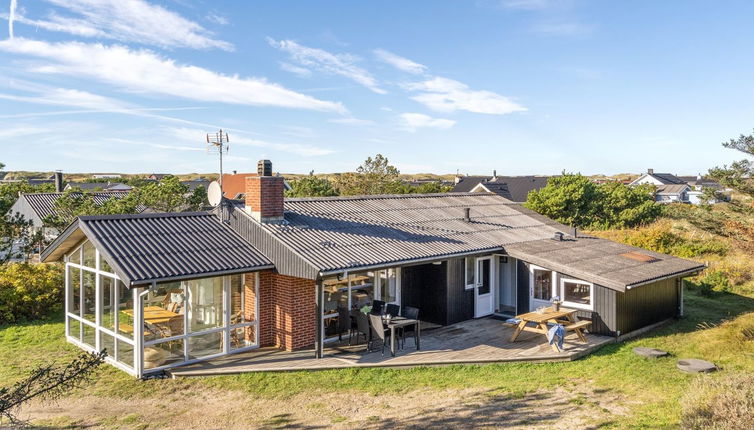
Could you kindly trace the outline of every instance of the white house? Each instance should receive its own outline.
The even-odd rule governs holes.
[[[667,173],[655,173],[653,169],[649,169],[638,178],[629,184],[633,186],[645,184],[650,184],[656,186],[655,199],[659,202],[678,202],[689,203],[698,205],[703,202],[702,198],[703,188],[710,188],[721,189],[720,184],[704,178],[701,174],[694,176],[681,177]],[[719,201],[716,200],[710,203],[716,203]]]

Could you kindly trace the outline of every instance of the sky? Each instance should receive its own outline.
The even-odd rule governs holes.
[[[271,159],[275,171],[295,173],[352,171],[368,156],[382,153],[404,173],[446,173],[514,175],[577,172],[590,175],[645,171],[696,174],[743,157],[719,144],[754,128],[753,2],[517,0],[359,2],[355,1],[63,0],[0,0],[0,16],[9,26],[0,29],[0,160],[8,170],[145,173],[218,172],[217,154],[208,153],[204,136],[221,128],[231,137],[223,170],[255,171],[257,159]]]

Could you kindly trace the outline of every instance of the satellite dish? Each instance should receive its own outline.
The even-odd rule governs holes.
[[[207,195],[208,201],[211,206],[217,206],[221,202],[222,198],[222,191],[220,185],[217,181],[212,181],[209,185],[207,191]]]

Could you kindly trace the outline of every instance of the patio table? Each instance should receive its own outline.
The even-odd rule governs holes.
[[[388,323],[386,319],[383,319],[390,330],[390,350],[393,357],[396,355],[396,329],[399,328],[414,325],[415,327],[415,333],[416,349],[420,351],[420,321],[417,319],[411,319],[399,316],[391,318]]]
[[[158,306],[148,306],[144,308],[143,314],[145,321],[154,324],[164,324],[168,322],[172,317],[180,315],[174,312],[166,310]],[[132,317],[133,317],[133,310],[129,309],[122,312]]]
[[[549,329],[547,324],[550,322],[561,324],[572,324],[577,322],[576,314],[578,310],[565,308],[561,308],[557,312],[551,308],[547,308],[544,312],[530,312],[516,316],[515,318],[520,320],[515,329],[510,341],[514,343],[522,331],[527,331],[541,334],[547,337]],[[581,328],[574,328],[573,331],[576,332],[580,339],[587,342]],[[556,344],[550,345],[556,352],[560,352]],[[528,326],[529,323],[534,323],[535,327]]]

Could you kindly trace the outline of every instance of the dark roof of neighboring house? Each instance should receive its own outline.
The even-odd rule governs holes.
[[[661,185],[656,188],[656,194],[679,194],[685,190],[689,189],[689,185],[685,183],[680,184],[675,184]]]
[[[664,278],[697,272],[705,268],[704,264],[598,238],[580,236],[576,239],[567,236],[565,240],[559,241],[550,239],[517,243],[506,246],[505,251],[511,256],[581,279],[620,291]],[[634,253],[635,259],[622,254]]]
[[[189,190],[193,191],[197,188],[201,187],[205,189],[206,190],[211,182],[207,180],[188,180],[186,181],[181,181],[181,183],[187,186],[188,186]]]
[[[91,216],[78,217],[41,255],[42,262],[58,261],[86,237],[92,242],[122,281],[129,286],[148,284],[152,282],[213,276],[272,268],[272,263],[261,253],[225,225],[213,214],[205,212]]]
[[[646,175],[653,177],[665,185],[676,184],[686,184],[686,181],[682,179],[675,175],[667,173],[647,173]]]
[[[151,178],[155,180],[160,180],[169,175],[170,174],[166,174],[154,173],[148,176]]]
[[[472,182],[476,183],[467,191],[478,190],[480,185],[485,187],[487,191],[492,192],[516,202],[522,203],[527,201],[528,193],[535,190],[538,190],[546,186],[549,178],[548,176],[499,176],[494,178],[474,177],[475,178],[481,178],[481,180],[474,179],[463,186],[464,182],[457,184],[453,191],[456,192],[466,192],[464,189]]]
[[[455,185],[452,191],[455,192],[469,192],[481,182],[490,180],[493,177],[489,176],[465,176],[459,178],[459,182]]]
[[[119,187],[121,188],[126,187],[130,189],[131,187],[127,185],[122,183],[106,182],[69,182],[66,187],[68,188],[77,189],[84,191],[94,190],[99,189],[106,190],[110,189],[114,187]]]
[[[509,200],[514,201],[512,197],[507,184],[503,182],[481,182],[473,189],[479,191],[481,186],[487,192],[493,193],[498,195]]]
[[[16,202],[9,211],[9,213],[21,213],[27,220],[30,219],[39,222],[43,221],[48,216],[55,215],[55,203],[64,193],[53,192],[51,193],[22,193]],[[97,205],[101,205],[106,201],[112,198],[122,198],[128,195],[129,191],[114,191],[110,192],[96,192],[90,194]]]

